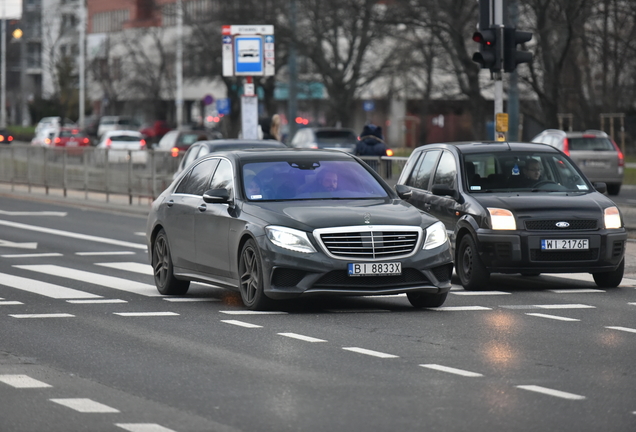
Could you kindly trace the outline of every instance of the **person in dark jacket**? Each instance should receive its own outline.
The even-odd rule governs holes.
[[[355,150],[355,154],[358,156],[387,156],[387,148],[382,133],[382,128],[373,124],[369,124],[364,126]]]

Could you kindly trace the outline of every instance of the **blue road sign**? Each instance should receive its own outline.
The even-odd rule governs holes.
[[[230,113],[230,100],[231,99],[227,98],[216,99],[216,108],[218,113],[224,115],[229,115]]]
[[[374,101],[364,101],[363,106],[364,111],[368,111],[367,112],[375,110],[374,109]]]
[[[235,73],[241,75],[251,75],[249,74],[259,75],[263,75],[263,39],[259,36],[236,36],[234,40],[235,46]]]
[[[232,39],[231,36],[223,36],[223,44],[230,44],[232,43]]]
[[[268,43],[274,43],[274,36],[272,35],[266,35],[265,38],[265,42]]]

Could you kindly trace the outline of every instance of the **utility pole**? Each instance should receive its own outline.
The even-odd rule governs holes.
[[[297,69],[296,28],[296,0],[290,0],[290,5],[289,14],[291,29],[291,36],[289,57],[288,64],[289,77],[288,92],[288,138],[291,139],[295,134],[297,127],[296,123],[297,111],[297,82],[298,78]]]
[[[85,49],[86,27],[86,0],[79,0],[80,4],[79,15],[80,15],[79,30],[79,121],[78,121],[80,129],[83,130],[85,126]]]
[[[176,77],[176,97],[175,101],[176,107],[176,124],[177,128],[181,128],[183,121],[183,44],[183,7],[182,0],[177,0],[177,36],[176,59],[175,71]]]
[[[509,78],[508,103],[509,124],[508,139],[510,141],[519,141],[522,137],[519,136],[519,100],[518,77],[518,73],[516,69],[510,73]],[[510,23],[513,28],[517,27],[519,15],[518,10],[518,0],[509,0],[509,15]]]
[[[493,26],[496,33],[497,31],[497,40],[500,42],[496,44],[497,51],[499,49],[499,59],[503,59],[503,29],[504,25],[503,20],[503,0],[494,0],[494,5]],[[503,83],[501,66],[501,62],[500,60],[498,70],[493,71],[493,77],[495,81],[494,86],[494,116],[497,123],[497,118],[498,114],[504,113],[503,104]],[[496,133],[496,139],[503,141],[505,140],[505,135],[503,135],[503,140],[499,134],[504,134],[504,132]]]
[[[1,38],[1,48],[2,52],[1,57],[1,79],[0,83],[2,92],[1,91],[0,104],[0,127],[5,128],[7,124],[6,121],[6,3],[4,0],[2,3],[2,22],[1,29],[2,33]]]

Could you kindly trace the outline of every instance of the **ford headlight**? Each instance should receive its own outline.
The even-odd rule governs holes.
[[[280,247],[294,251],[304,253],[315,253],[316,251],[312,244],[310,242],[305,232],[285,227],[277,226],[269,226],[265,228],[267,237],[271,242]]]
[[[446,229],[444,224],[440,221],[433,224],[426,229],[426,237],[423,249],[432,249],[440,246],[444,244],[448,239]]]
[[[505,209],[495,208],[487,208],[490,215],[492,230],[516,230],[516,222],[514,216],[511,211]]]
[[[604,224],[606,229],[617,229],[622,227],[622,223],[619,211],[617,207],[609,207],[604,210]]]

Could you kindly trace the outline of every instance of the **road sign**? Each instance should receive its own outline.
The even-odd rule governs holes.
[[[204,104],[206,105],[210,105],[214,102],[214,98],[212,95],[208,94],[203,99]]]
[[[249,76],[256,75],[258,76],[263,75],[263,39],[259,36],[236,36],[234,40],[235,48],[235,52],[234,56],[235,62],[235,75]]]
[[[375,110],[374,101],[364,101],[363,106],[364,111],[368,111],[367,112]]]
[[[495,128],[496,132],[508,132],[508,114],[504,113],[497,113],[496,115]]]
[[[275,76],[275,64],[274,25],[223,25],[222,30],[222,37],[223,47],[222,54],[223,76]]]
[[[258,101],[257,97],[243,96],[241,98],[241,108],[242,130],[242,138],[247,139],[258,139]]]
[[[230,99],[228,98],[224,98],[220,99],[216,99],[216,108],[219,114],[225,115],[229,115],[230,113]]]

